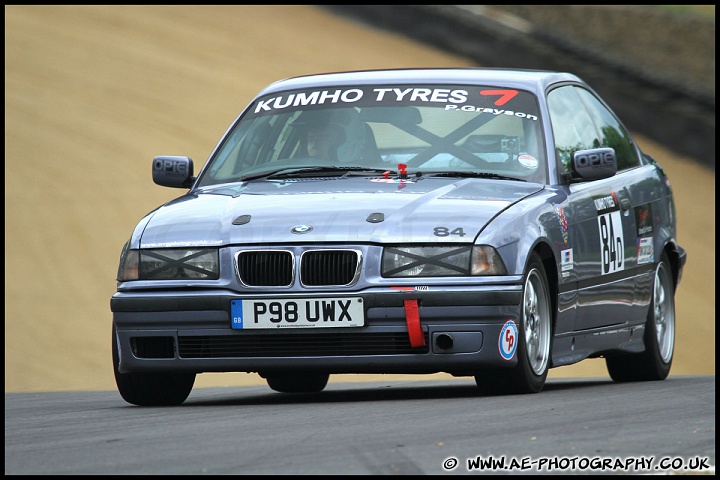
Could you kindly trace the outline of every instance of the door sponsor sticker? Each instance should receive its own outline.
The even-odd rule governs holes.
[[[640,236],[652,234],[653,230],[653,220],[652,213],[651,204],[648,203],[635,207],[634,211],[636,220],[637,228],[637,235]]]
[[[562,272],[574,269],[573,268],[573,249],[572,248],[564,250],[561,250],[560,255],[561,253],[561,268]]]
[[[638,251],[637,256],[637,263],[640,264],[650,263],[654,261],[654,252],[653,237],[644,237],[637,240]]]

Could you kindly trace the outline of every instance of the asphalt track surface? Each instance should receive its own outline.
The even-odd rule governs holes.
[[[426,472],[439,472],[443,455],[518,455],[569,452],[579,444],[584,455],[615,452],[615,445],[642,445],[642,453],[704,455],[714,458],[715,292],[715,199],[714,172],[650,139],[636,134],[639,144],[667,169],[676,195],[679,241],[688,251],[688,263],[676,297],[677,333],[674,367],[668,381],[641,385],[613,385],[600,358],[552,370],[547,391],[529,397],[477,398],[471,380],[433,377],[332,376],[327,391],[317,396],[285,397],[274,393],[254,374],[200,374],[187,404],[173,409],[139,409],[124,403],[116,391],[111,369],[109,304],[120,250],[137,221],[153,208],[180,193],[152,185],[150,167],[154,155],[188,155],[201,165],[231,121],[263,86],[281,78],[324,71],[423,66],[479,66],[474,61],[353,22],[312,6],[16,6],[5,6],[5,301],[6,473],[173,472],[176,467],[193,473],[223,465],[235,473],[301,473],[296,458],[307,456],[327,472],[386,471],[416,464]],[[409,457],[399,445],[420,443]],[[610,421],[614,430],[596,434]],[[451,449],[436,453],[452,437]],[[201,441],[220,449],[218,456]],[[572,387],[554,387],[568,379]],[[543,427],[525,428],[535,421]]]
[[[537,395],[481,396],[472,381],[444,381],[335,383],[319,394],[278,394],[263,386],[195,389],[181,407],[164,408],[130,407],[114,392],[10,393],[5,395],[5,473],[22,475],[159,474],[186,475],[270,474],[291,475],[402,475],[492,473],[467,461],[479,458],[505,461],[507,468],[494,473],[611,474],[714,474],[715,458],[715,376],[680,376],[657,382],[638,384],[617,384],[605,379],[561,379],[549,381],[544,391]],[[591,466],[605,469],[590,471]]]

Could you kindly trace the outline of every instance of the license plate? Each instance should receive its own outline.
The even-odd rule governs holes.
[[[262,329],[295,328],[360,327],[364,325],[364,310],[362,298],[356,297],[341,298],[282,299],[255,299],[231,300],[231,325],[233,329]]]

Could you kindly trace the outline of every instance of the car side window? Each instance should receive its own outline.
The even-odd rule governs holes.
[[[571,171],[570,166],[571,156],[574,151],[600,147],[598,131],[593,120],[584,106],[574,87],[570,86],[564,86],[551,91],[548,95],[548,105],[555,144],[556,155],[559,162],[558,166],[563,173]]]
[[[619,121],[607,107],[603,104],[590,92],[582,88],[576,88],[578,93],[602,134],[601,147],[611,147],[615,150],[617,161],[617,167],[618,171],[636,167],[640,165],[640,157],[629,134]]]
[[[548,94],[548,105],[555,143],[555,148],[561,174],[571,171],[570,162],[573,151],[603,147],[611,147],[615,149],[618,163],[618,171],[638,166],[640,162],[639,156],[628,133],[608,108],[603,105],[591,92],[582,88],[568,85],[555,89]]]

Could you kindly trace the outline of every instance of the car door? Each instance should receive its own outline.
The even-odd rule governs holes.
[[[551,91],[547,96],[559,171],[570,174],[570,157],[574,151],[603,147],[614,147],[618,161],[618,172],[612,177],[603,180],[573,182],[567,185],[568,200],[565,213],[568,224],[569,262],[563,263],[563,291],[575,291],[573,330],[580,331],[613,325],[622,325],[642,317],[643,309],[638,301],[640,284],[637,274],[637,225],[633,199],[642,181],[642,171],[639,152],[624,128],[608,108],[589,91],[577,85],[565,85]]]

